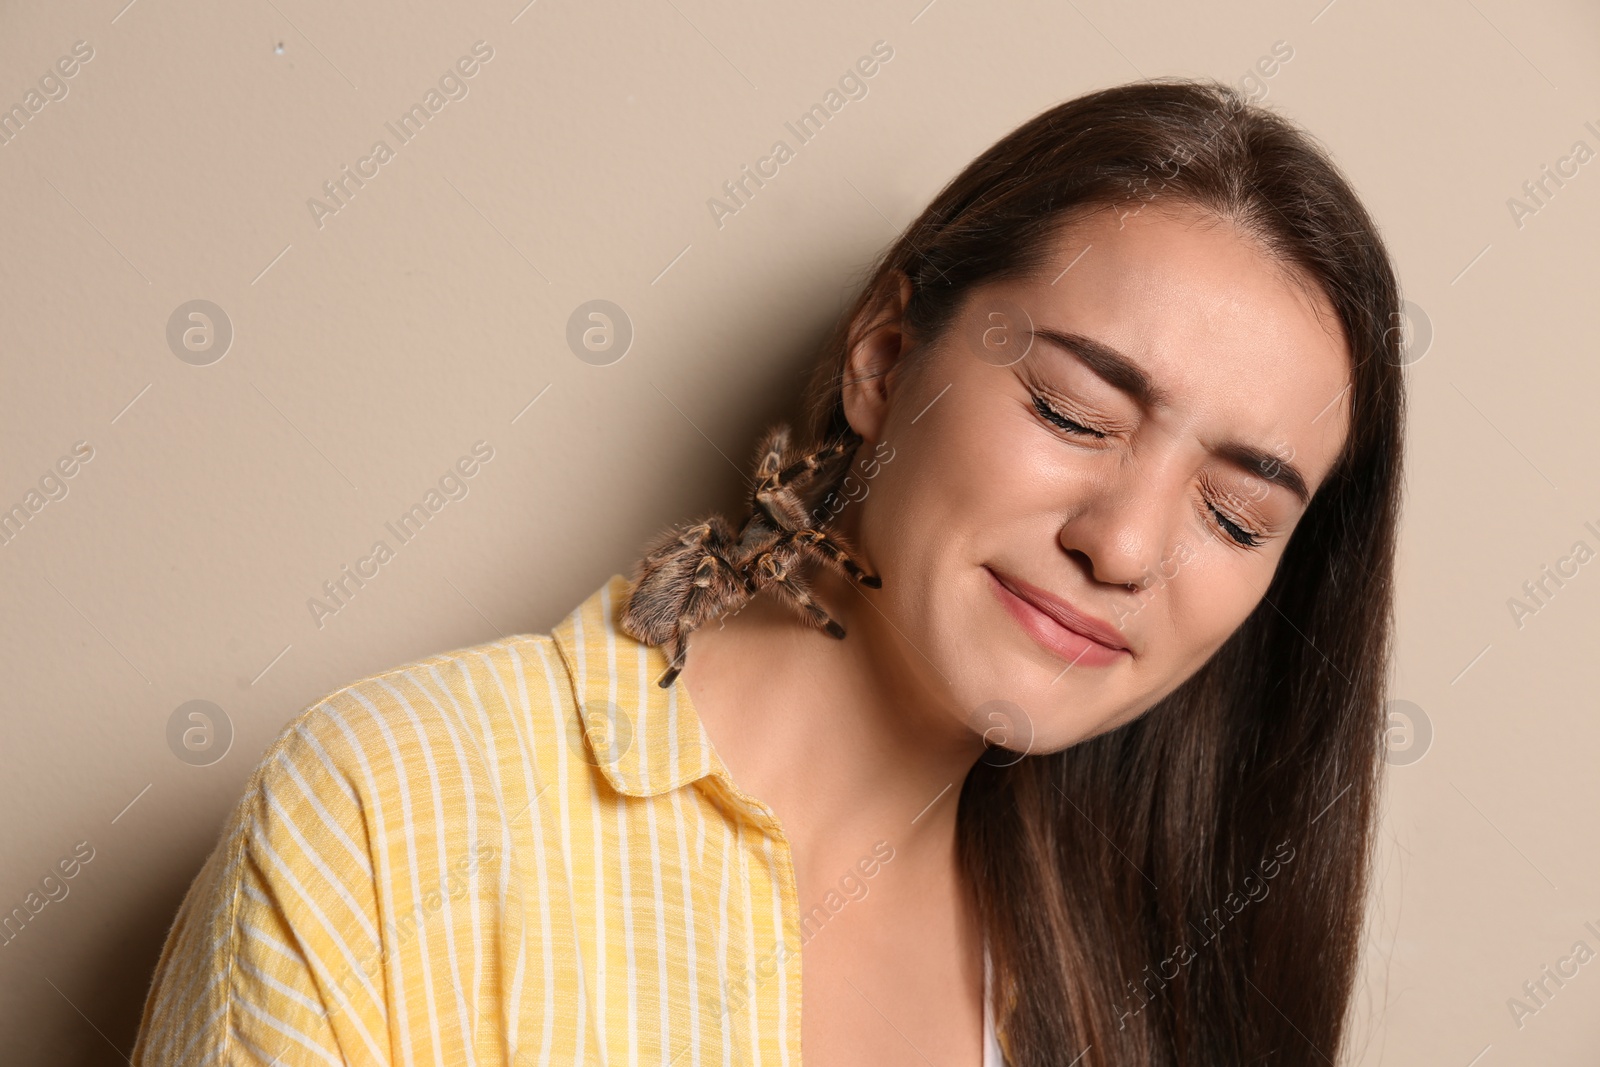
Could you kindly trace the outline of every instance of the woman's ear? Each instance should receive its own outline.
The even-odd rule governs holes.
[[[913,292],[912,282],[903,271],[896,269],[887,273],[874,298],[864,305],[850,329],[849,346],[844,369],[843,396],[844,410],[850,425],[869,444],[881,440],[895,383],[901,378],[913,345],[904,324],[904,316]]]

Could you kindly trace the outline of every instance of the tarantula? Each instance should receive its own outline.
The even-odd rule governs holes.
[[[771,589],[800,613],[804,621],[842,640],[847,631],[816,602],[798,573],[798,564],[809,557],[841,568],[850,577],[869,588],[881,588],[882,579],[863,570],[841,534],[817,528],[806,508],[820,487],[826,486],[842,457],[846,466],[861,438],[850,431],[838,443],[799,455],[791,450],[789,427],[780,423],[766,432],[757,448],[748,515],[736,532],[721,514],[712,514],[685,529],[676,526],[659,534],[639,563],[620,620],[623,629],[646,644],[666,647],[670,665],[657,684],[669,688],[686,664],[688,634],[705,623],[743,605],[762,590]]]

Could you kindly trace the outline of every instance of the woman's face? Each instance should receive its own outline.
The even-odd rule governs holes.
[[[1319,291],[1313,298],[1234,227],[1189,207],[1104,208],[1063,231],[1045,268],[1034,278],[993,283],[970,292],[947,330],[923,351],[894,321],[865,335],[853,348],[845,410],[877,463],[848,527],[884,588],[866,593],[895,633],[899,669],[948,683],[947,701],[971,728],[1016,751],[1052,752],[1129,721],[1191,676],[1259,604],[1307,502],[1330,470],[1347,433],[1349,356],[1332,307]]]

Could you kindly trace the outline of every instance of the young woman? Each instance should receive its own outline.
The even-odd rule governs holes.
[[[148,999],[134,1063],[793,1064],[1051,1064],[1335,1063],[1345,1046],[1381,776],[1403,418],[1398,287],[1381,239],[1347,182],[1308,136],[1219,84],[1162,79],[1094,92],[1047,111],[995,144],[946,187],[878,262],[818,364],[802,435],[776,430],[760,443],[748,524],[708,516],[665,533],[627,579],[615,574],[553,629],[442,654],[353,684],[306,709],[270,750],[178,914]]]

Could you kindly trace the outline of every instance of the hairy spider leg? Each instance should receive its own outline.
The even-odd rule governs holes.
[[[670,666],[657,684],[663,688],[669,688],[686,664],[689,635],[704,622],[725,611],[740,597],[728,588],[728,582],[749,594],[753,592],[753,585],[741,571],[714,549],[702,548],[703,554],[696,567],[694,580],[685,593],[677,625],[664,644]],[[719,569],[727,575],[727,582],[718,583],[716,576]]]
[[[788,451],[790,438],[789,429],[785,424],[779,424],[767,433],[758,450],[758,458],[756,476],[758,483],[764,482],[779,470],[784,454]]]
[[[822,469],[855,446],[848,438],[842,438],[832,445],[808,454],[771,476],[771,485],[775,488],[780,488],[805,475]]]
[[[841,639],[846,636],[845,628],[835,620],[813,599],[805,585],[791,574],[779,554],[770,549],[765,551],[755,560],[753,569],[758,573],[758,584],[779,593],[781,599],[803,612],[809,621],[832,636]],[[790,549],[784,555],[794,551]]]
[[[783,545],[794,544],[799,550],[812,552],[824,560],[833,562],[842,567],[853,579],[871,588],[882,588],[881,577],[869,574],[857,563],[838,535],[814,528],[787,532],[779,537],[773,548]]]
[[[785,531],[810,527],[803,511],[802,488],[840,458],[848,455],[852,446],[846,438],[833,445],[805,455],[777,472],[768,474],[752,488],[751,511],[764,515],[774,530]]]

